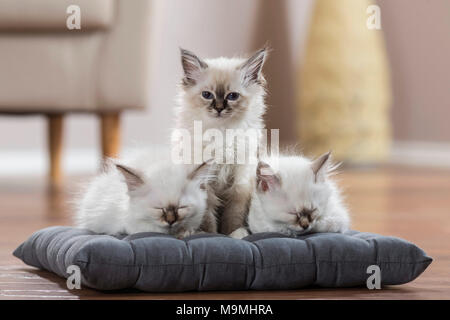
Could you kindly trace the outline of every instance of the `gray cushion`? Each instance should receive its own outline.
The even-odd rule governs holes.
[[[369,276],[366,272],[369,265],[378,265],[381,270],[381,285],[402,284],[411,281],[420,275],[433,260],[421,249],[407,241],[398,238],[351,231],[344,234],[330,233],[319,233],[290,238],[279,234],[265,233],[251,235],[243,240],[233,239],[223,235],[201,234],[180,240],[168,235],[153,233],[143,233],[119,237],[95,234],[83,229],[59,226],[46,228],[36,232],[14,251],[14,255],[30,265],[53,272],[65,278],[68,265],[79,265],[82,276],[82,284],[89,287],[104,290],[132,288],[154,292],[170,292],[197,290],[241,290],[296,289],[312,285],[327,287],[365,286]]]

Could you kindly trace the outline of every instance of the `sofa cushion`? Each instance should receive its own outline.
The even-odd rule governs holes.
[[[113,23],[114,17],[114,0],[78,0],[75,2],[71,0],[6,0],[0,1],[0,31],[31,31],[35,32],[42,31],[67,31],[66,21],[70,14],[66,13],[67,8],[74,3],[80,7],[81,15],[81,31],[88,31],[108,28]]]

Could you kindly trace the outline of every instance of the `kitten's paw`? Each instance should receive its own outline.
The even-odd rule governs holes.
[[[322,220],[318,220],[315,224],[313,228],[313,231],[318,232],[322,232],[341,233],[346,232],[348,228],[347,224],[340,221],[331,221],[327,220],[323,221]]]
[[[191,229],[192,230],[184,230],[178,233],[176,237],[179,239],[182,239],[188,237],[197,233],[195,230]]]
[[[231,237],[237,239],[241,239],[249,235],[248,231],[244,228],[238,228],[230,234],[228,235]]]

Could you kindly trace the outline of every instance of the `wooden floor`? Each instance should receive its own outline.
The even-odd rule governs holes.
[[[249,299],[450,299],[450,171],[397,168],[385,168],[370,170],[349,170],[336,177],[344,190],[353,215],[353,229],[401,237],[414,242],[434,258],[433,262],[421,276],[410,284],[386,287],[381,290],[369,290],[364,288],[330,289],[319,288],[289,291],[256,291],[161,294],[152,294],[137,292],[104,293],[84,288],[80,290],[67,290],[65,280],[51,274],[25,265],[10,253],[35,230],[52,225],[70,225],[70,201],[77,189],[77,184],[83,179],[79,178],[67,179],[66,190],[59,195],[52,197],[48,196],[43,179],[0,179],[0,299]]]

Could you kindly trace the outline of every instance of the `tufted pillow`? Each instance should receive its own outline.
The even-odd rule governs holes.
[[[371,265],[377,265],[381,269],[381,285],[393,285],[406,283],[415,279],[428,267],[432,260],[424,251],[412,243],[398,238],[354,231],[342,234],[334,233],[317,233],[291,238],[275,233],[254,234],[240,240],[217,234],[199,234],[180,240],[168,235],[156,233],[142,233],[118,237],[96,234],[87,230],[70,227],[55,226],[37,231],[14,251],[14,255],[29,265],[56,273],[62,277],[68,277],[67,268],[71,265],[79,265],[83,285],[100,290],[113,290],[131,288],[152,292],[168,292],[220,290],[252,290],[297,289],[312,285],[327,287],[365,286],[368,277],[367,268]]]

